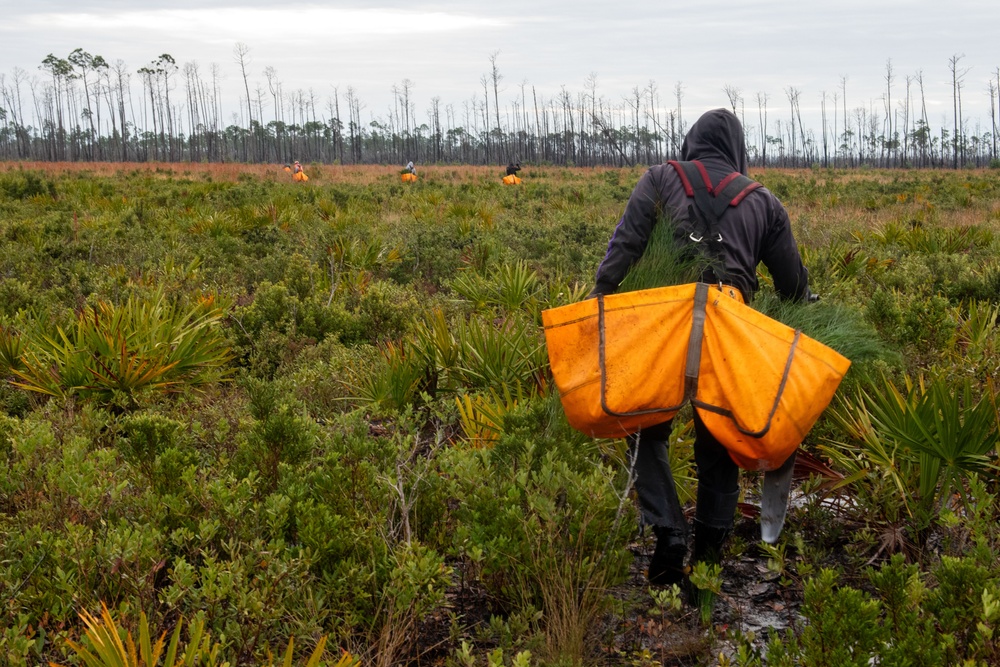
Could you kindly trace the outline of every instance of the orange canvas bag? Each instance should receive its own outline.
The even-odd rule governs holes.
[[[684,362],[691,323],[695,286],[691,284],[609,295],[543,311],[542,315],[550,365],[570,424],[576,429],[593,437],[623,437],[639,430],[671,419],[684,404]]]
[[[798,446],[828,404],[851,362],[830,348],[744,305],[737,290],[696,283],[603,296],[542,312],[550,366],[570,425],[592,437],[622,437],[670,419],[690,399],[709,429],[740,467],[751,470],[771,470],[779,467]]]
[[[851,362],[829,347],[739,302],[714,293],[707,299],[701,361],[696,389],[692,390],[692,403],[708,429],[727,449],[732,459],[742,468],[749,470],[774,470],[796,450],[829,403]]]

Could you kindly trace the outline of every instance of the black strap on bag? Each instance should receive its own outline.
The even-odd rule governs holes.
[[[691,229],[687,239],[696,244],[705,243],[707,247],[707,255],[712,262],[716,280],[724,283],[725,275],[719,275],[719,270],[725,270],[723,240],[718,230],[718,221],[727,208],[736,206],[751,192],[762,185],[738,172],[732,172],[714,186],[703,164],[699,161],[668,161],[674,168],[681,180],[687,196],[694,198],[694,202],[689,208],[689,217]]]

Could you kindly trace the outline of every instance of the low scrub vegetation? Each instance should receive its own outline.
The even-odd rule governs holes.
[[[691,608],[673,591],[649,591],[642,576],[649,538],[638,535],[625,444],[586,438],[568,427],[548,371],[539,313],[584,297],[639,170],[525,168],[522,186],[502,188],[495,170],[425,167],[416,184],[402,184],[393,168],[325,167],[296,184],[274,169],[183,165],[165,169],[31,167],[0,165],[0,574],[0,663],[12,665],[399,665],[739,664],[744,665],[995,664],[1000,657],[1000,540],[997,474],[1000,277],[1000,182],[990,172],[769,171],[754,175],[786,200],[820,304],[794,307],[775,300],[764,273],[758,307],[841,350],[855,362],[834,404],[803,444],[824,474],[803,480],[782,541],[772,547],[757,543],[753,518],[741,519],[729,553],[768,564],[768,581],[780,582],[788,622],[770,632],[748,629],[726,608],[728,570],[696,573],[704,603]],[[679,418],[671,458],[682,499],[692,497],[691,425]],[[757,477],[744,474],[748,517]]]

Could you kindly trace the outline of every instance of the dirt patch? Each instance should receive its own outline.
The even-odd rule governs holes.
[[[732,656],[736,650],[735,635],[753,636],[752,646],[762,649],[774,632],[782,633],[803,621],[798,611],[802,602],[802,589],[768,567],[768,554],[759,547],[759,526],[755,520],[745,518],[736,524],[733,540],[742,545],[739,555],[727,555],[723,563],[721,594],[717,597],[710,625],[702,625],[697,609],[685,600],[681,610],[662,614],[657,608],[644,575],[655,545],[655,538],[648,534],[629,545],[634,557],[629,579],[610,591],[617,607],[607,620],[600,664],[612,665],[659,664],[670,666],[687,666],[714,662],[721,653]]]

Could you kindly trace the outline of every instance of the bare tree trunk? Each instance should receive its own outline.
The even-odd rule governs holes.
[[[675,86],[675,95],[677,103],[677,123],[678,147],[683,140],[685,132],[682,116],[682,110],[683,88],[682,82],[678,81]]]
[[[736,108],[737,104],[741,97],[741,88],[729,84],[723,86],[723,90],[729,101],[733,113],[735,116],[737,112]]]
[[[662,139],[660,122],[659,121],[656,100],[657,87],[654,80],[651,79],[648,83],[648,91],[650,107],[649,113],[653,123],[654,141],[654,145],[653,162],[657,164],[662,163]]]
[[[767,164],[767,108],[768,96],[766,92],[757,92],[755,98],[758,105],[758,112],[760,124],[761,152],[761,166],[766,168]]]
[[[847,101],[846,90],[847,76],[842,74],[840,81],[843,100],[844,137],[844,143],[848,157],[853,156],[849,142],[849,118],[847,112]]]
[[[535,136],[533,158],[536,163],[539,158],[539,142],[541,142],[542,156],[543,160],[545,155],[544,144],[544,135],[539,136],[542,132],[539,113],[539,106],[536,91],[534,86],[532,86],[533,100],[535,115]]]
[[[966,71],[964,70],[960,71],[958,66],[959,62],[964,56],[960,56],[956,54],[949,59],[949,70],[952,75],[953,109],[954,132],[952,139],[953,150],[952,151],[952,165],[953,169],[957,169],[959,165],[959,145],[961,120],[960,107],[960,95],[961,83]]]
[[[834,167],[836,167],[838,163],[837,155],[838,151],[838,111],[839,94],[835,91],[832,95],[833,107],[833,130],[832,134],[833,146],[833,157],[832,162]]]
[[[823,164],[824,168],[829,168],[827,133],[826,95],[825,89],[822,93],[821,106],[822,143],[823,151]]]
[[[489,57],[491,68],[490,76],[492,83],[494,95],[494,101],[498,148],[498,158],[501,163],[505,160],[504,153],[507,151],[503,137],[500,120],[498,96],[498,83],[503,78],[499,71],[497,64],[497,58],[500,52],[495,50]]]
[[[247,103],[248,121],[248,127],[252,127],[253,123],[252,100],[249,89],[248,78],[246,68],[247,68],[250,50],[248,46],[241,42],[237,42],[234,48],[234,57],[237,64],[239,65],[244,84]],[[244,142],[244,153],[243,158],[245,162],[248,158],[247,147]]]
[[[995,72],[997,79],[996,84],[991,80],[989,86],[991,113],[992,137],[992,160],[998,160],[998,123],[997,118],[998,106],[997,102],[1000,101],[1000,67],[998,67]]]
[[[910,74],[905,77],[905,96],[903,115],[903,126],[901,135],[903,144],[902,147],[903,160],[904,164],[909,164],[909,128],[911,101],[911,89],[913,78]]]
[[[888,141],[888,154],[887,159],[890,163],[893,159],[895,140],[893,130],[893,114],[891,92],[894,76],[891,59],[887,59],[885,79],[886,83],[886,124],[887,132],[885,140],[883,143],[884,147]]]
[[[790,87],[785,90],[786,96],[790,104],[790,123],[791,123],[789,135],[790,143],[790,158],[794,167],[797,152],[795,125],[795,120],[796,116],[795,109],[798,98],[799,91],[793,87]]]

